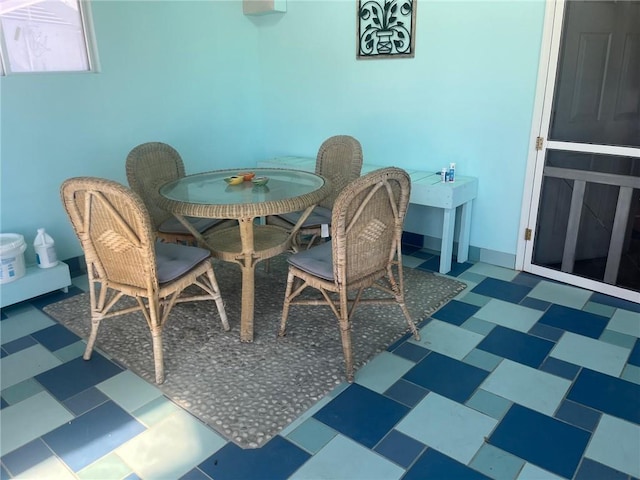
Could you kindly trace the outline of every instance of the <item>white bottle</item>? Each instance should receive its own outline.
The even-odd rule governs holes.
[[[33,244],[36,254],[36,259],[38,267],[43,268],[48,268],[56,266],[58,262],[56,253],[54,240],[46,233],[44,228],[38,228],[36,237]]]

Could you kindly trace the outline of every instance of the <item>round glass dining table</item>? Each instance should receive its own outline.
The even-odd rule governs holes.
[[[209,249],[214,257],[239,264],[242,271],[242,307],[240,329],[240,340],[246,342],[253,342],[253,327],[255,288],[255,266],[259,261],[270,258],[290,249],[297,232],[315,206],[330,193],[329,180],[319,175],[298,169],[244,169],[220,170],[186,176],[160,186],[160,207],[170,212],[194,235],[199,245]],[[186,220],[187,216],[204,218],[233,219],[239,221],[237,226],[215,229],[203,236]],[[291,230],[279,226],[261,224],[257,218],[303,210],[301,218]],[[243,172],[252,172],[257,177],[268,177],[266,185],[256,185],[249,180],[236,185],[229,185],[224,179]]]

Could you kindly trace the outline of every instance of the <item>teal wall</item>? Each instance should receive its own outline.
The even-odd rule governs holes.
[[[97,74],[37,74],[8,76],[1,79],[1,231],[22,233],[30,245],[39,226],[45,227],[55,240],[60,258],[76,256],[82,253],[59,199],[59,186],[65,178],[80,175],[100,176],[126,183],[124,163],[127,153],[137,144],[148,141],[162,141],[171,144],[182,154],[188,173],[246,163],[254,163],[262,144],[259,125],[258,78],[256,51],[257,30],[244,15],[240,2],[98,1],[91,4],[102,72]]]
[[[1,232],[21,232],[31,244],[37,227],[45,226],[56,240],[61,259],[81,254],[59,200],[58,188],[64,179],[76,175],[102,176],[126,183],[123,161],[131,147],[146,141],[165,141],[182,153],[188,173],[217,168],[255,164],[258,159],[287,154],[314,156],[321,141],[332,134],[354,134],[362,143],[366,162],[435,170],[452,161],[458,163],[458,173],[480,178],[479,197],[474,206],[471,246],[515,256],[544,13],[544,1],[419,1],[417,12],[416,55],[413,59],[355,60],[356,0],[287,0],[287,13],[255,17],[243,16],[240,0],[228,1],[124,1],[94,2],[92,7],[102,73],[18,75],[0,78]],[[440,212],[425,208],[413,208],[408,224],[413,231],[436,235]]]
[[[543,27],[544,1],[491,1],[419,0],[417,10],[416,53],[413,59],[355,60],[355,1],[302,2],[289,0],[286,14],[280,16],[277,22],[266,18],[260,29],[260,57],[263,70],[265,143],[268,152],[275,154],[291,153],[312,155],[315,147],[326,137],[338,133],[352,134],[362,142],[366,162],[437,171],[450,162],[456,162],[459,174],[479,177],[479,195],[474,207],[470,245],[515,256]],[[412,207],[406,226],[414,232],[440,236],[442,213],[433,209]]]

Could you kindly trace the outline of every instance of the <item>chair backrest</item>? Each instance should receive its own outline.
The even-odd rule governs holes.
[[[326,139],[321,145],[317,155],[315,173],[324,176],[330,180],[332,187],[332,193],[325,198],[319,205],[326,208],[332,209],[336,199],[340,192],[352,181],[360,176],[363,159],[362,147],[359,141],[353,137],[345,135],[338,135]]]
[[[401,252],[400,245],[404,221],[408,207],[410,192],[410,177],[404,170],[394,167],[389,167],[376,170],[355,180],[342,190],[335,203],[332,214],[332,247],[334,278],[336,282],[344,284],[368,278],[379,278],[385,274],[388,267]]]
[[[160,195],[157,190],[162,184],[185,176],[185,169],[183,161],[179,153],[172,146],[159,142],[149,142],[137,146],[131,150],[126,159],[126,173],[129,186],[141,197],[147,208],[155,231],[166,220],[173,217],[170,213],[158,207]]]
[[[130,189],[114,181],[92,177],[76,177],[64,181],[61,187],[61,195],[64,206],[83,248],[88,268],[92,269],[89,276],[96,275],[99,279],[123,286],[141,289],[146,293],[157,290],[158,285],[154,244],[155,238],[149,215],[141,198]]]

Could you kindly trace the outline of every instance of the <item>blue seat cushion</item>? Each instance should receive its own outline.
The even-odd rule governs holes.
[[[324,224],[330,225],[332,218],[332,211],[326,207],[316,206],[312,212],[302,225],[303,228],[307,228],[317,226]],[[299,211],[278,215],[293,225],[295,225],[303,214],[303,212]]]
[[[155,242],[156,256],[156,263],[158,279],[159,283],[162,284],[173,280],[183,275],[189,271],[200,262],[210,256],[210,252],[202,248],[169,243]]]
[[[333,281],[334,277],[333,273],[332,246],[330,241],[300,252],[293,255],[288,258],[288,262],[298,268],[304,271],[326,280]]]
[[[176,218],[173,217],[166,220],[159,226],[158,231],[162,233],[173,234],[190,234],[186,227],[179,222]],[[214,219],[191,217],[185,217],[186,220],[190,222],[199,233],[202,233],[213,226],[223,221],[219,219]]]

